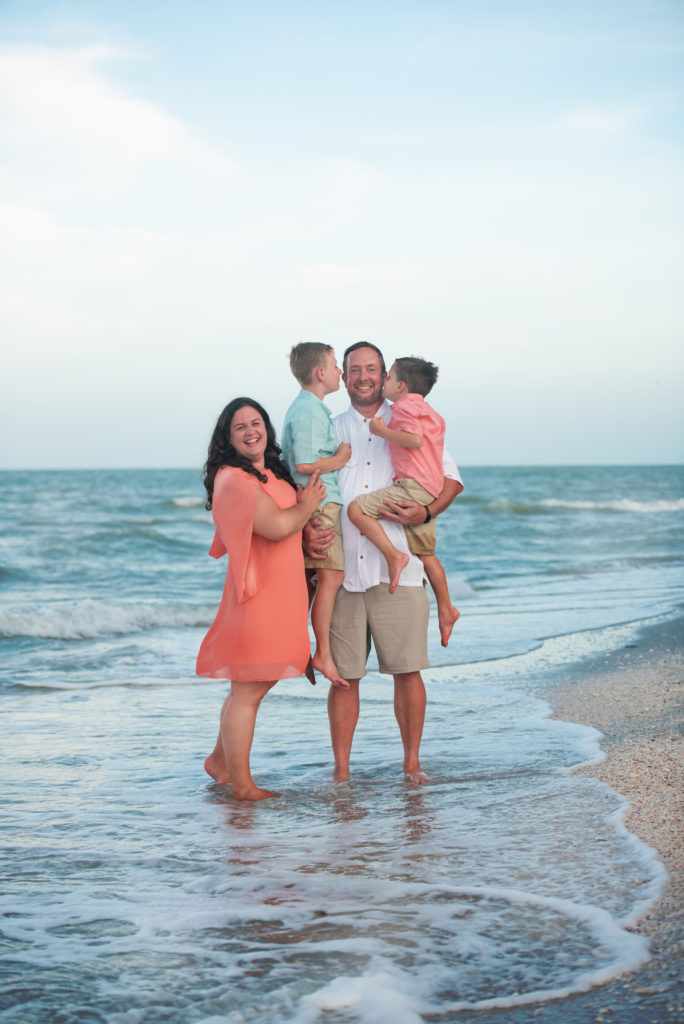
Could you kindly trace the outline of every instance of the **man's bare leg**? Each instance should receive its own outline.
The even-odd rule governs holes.
[[[323,569],[318,571],[318,584],[311,611],[311,620],[316,639],[316,650],[313,657],[313,666],[335,684],[345,686],[345,682],[340,675],[333,659],[330,648],[330,629],[336,596],[345,574],[342,570]]]
[[[438,617],[442,646],[446,647],[454,626],[460,615],[459,611],[451,602],[446,575],[439,559],[434,554],[420,556],[437,601],[438,609]]]
[[[249,760],[257,714],[261,701],[267,692],[274,686],[276,682],[238,682],[232,681],[230,694],[224,703],[221,714],[220,736],[224,750],[225,759],[232,781],[232,794],[236,799],[256,801],[278,795],[269,791],[258,788],[252,779]]]
[[[390,581],[388,593],[393,594],[398,584],[401,573],[409,561],[409,556],[393,545],[378,520],[364,513],[355,499],[347,508],[349,518],[365,537],[369,539],[380,551],[387,561]]]
[[[399,727],[404,750],[404,775],[416,785],[430,780],[428,776],[420,769],[419,750],[424,724],[426,704],[426,692],[420,671],[394,675],[394,710]]]
[[[330,687],[328,698],[328,711],[332,744],[335,763],[333,777],[336,781],[343,781],[349,779],[349,763],[354,733],[359,716],[359,679],[347,680],[347,688],[334,685]]]

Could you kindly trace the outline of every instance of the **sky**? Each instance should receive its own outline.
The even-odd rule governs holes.
[[[235,395],[253,396],[269,410],[277,430],[298,388],[287,366],[289,349],[300,340],[332,343],[340,361],[345,347],[364,338],[381,347],[387,359],[416,354],[437,363],[441,374],[429,400],[447,420],[447,445],[460,465],[684,462],[684,7],[679,0],[469,0],[279,0],[148,0],[0,0],[0,468],[201,467],[218,413]],[[327,399],[334,414],[347,406],[343,389]]]

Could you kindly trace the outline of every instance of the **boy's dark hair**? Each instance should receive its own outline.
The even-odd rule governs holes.
[[[343,360],[343,370],[346,375],[348,362],[348,356],[354,351],[362,347],[368,347],[377,353],[381,364],[382,372],[386,373],[386,367],[383,355],[379,348],[373,344],[364,340],[355,343],[351,345],[345,350]]]
[[[402,357],[395,360],[395,366],[396,378],[400,381],[405,382],[409,393],[416,393],[424,397],[428,395],[437,380],[438,374],[438,367],[431,362],[417,357]]]
[[[314,371],[320,366],[325,365],[329,353],[333,352],[332,346],[323,343],[309,342],[302,342],[292,347],[289,358],[290,368],[298,383],[303,387],[311,384]]]

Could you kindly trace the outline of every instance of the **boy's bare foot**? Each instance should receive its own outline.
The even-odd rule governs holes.
[[[348,688],[348,682],[341,677],[333,660],[331,654],[321,655],[318,650],[314,654],[312,662],[314,668],[323,674],[335,685]]]
[[[390,595],[394,593],[399,582],[400,575],[409,562],[409,555],[398,551],[396,554],[387,559],[390,579],[389,590]]]
[[[265,799],[277,797],[279,794],[262,789],[254,785],[239,789],[233,788],[232,795],[235,799],[249,801],[260,801]]]
[[[441,645],[446,648],[454,626],[460,615],[460,611],[453,606],[449,606],[448,610],[442,611],[438,609],[438,618],[441,637]]]
[[[420,769],[415,769],[411,771],[405,771],[404,774],[405,779],[416,785],[420,785],[431,781],[430,777]]]
[[[231,779],[230,774],[225,764],[220,764],[213,754],[205,759],[204,764],[204,769],[214,780],[218,784],[222,785],[230,783]]]

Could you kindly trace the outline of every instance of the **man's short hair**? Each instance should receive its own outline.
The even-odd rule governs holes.
[[[425,397],[430,392],[438,377],[438,367],[431,362],[417,357],[402,357],[395,360],[394,366],[397,380],[405,382],[409,393],[415,393]]]
[[[303,387],[311,384],[314,371],[320,366],[326,366],[328,355],[333,352],[332,346],[323,343],[307,342],[302,342],[292,347],[289,358],[290,368],[297,381]]]
[[[351,345],[345,350],[343,360],[343,370],[346,375],[348,357],[352,352],[362,347],[368,347],[377,353],[379,357],[383,373],[386,373],[386,367],[383,355],[379,348],[373,344],[366,341],[360,341]]]

